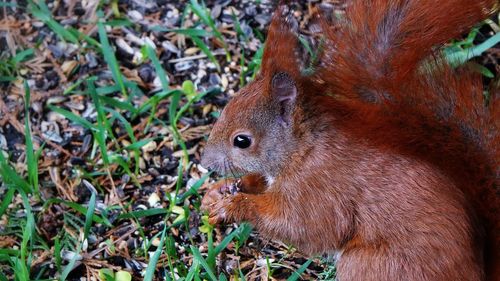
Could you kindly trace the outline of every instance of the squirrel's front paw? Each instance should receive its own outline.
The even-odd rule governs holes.
[[[232,195],[227,195],[222,198],[216,202],[212,204],[209,210],[209,223],[215,225],[215,224],[219,224],[223,222],[229,222],[229,215],[228,211],[232,202]]]
[[[225,180],[216,183],[210,187],[202,199],[201,210],[209,212],[209,221],[213,224],[222,222],[226,219],[225,210],[225,206],[231,203],[229,199],[239,192],[238,181],[230,180]]]
[[[238,182],[237,181],[233,181],[223,180],[225,181],[220,181],[212,185],[206,193],[202,199],[201,203],[201,211],[209,211],[211,208],[211,206],[220,200],[225,196],[232,194],[232,195],[236,194],[239,190],[237,186]]]

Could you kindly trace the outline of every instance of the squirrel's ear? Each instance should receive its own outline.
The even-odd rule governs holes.
[[[297,53],[298,38],[297,34],[298,30],[298,24],[295,18],[293,17],[291,8],[287,5],[281,3],[274,13],[268,32],[263,53],[261,73],[264,77],[269,77],[275,73],[281,71],[286,71],[294,77],[298,77],[300,74],[299,67],[300,63],[298,62]]]
[[[279,72],[273,76],[271,84],[271,93],[272,97],[279,109],[280,114],[280,118],[284,125],[290,125],[292,120],[292,115],[294,107],[296,102],[297,96],[297,88],[295,82],[292,77],[288,74],[284,72]]]

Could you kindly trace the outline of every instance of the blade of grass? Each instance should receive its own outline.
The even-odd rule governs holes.
[[[75,44],[79,44],[78,38],[73,34],[66,29],[60,24],[52,18],[52,13],[43,0],[39,1],[36,3],[30,0],[29,1],[28,10],[37,18],[44,23],[62,39],[69,41]]]
[[[255,79],[256,76],[261,66],[263,53],[264,47],[264,45],[262,45],[257,51],[254,55],[251,62],[249,64],[246,71],[245,72],[245,77],[248,73],[252,72],[251,78],[253,79],[251,80]]]
[[[170,97],[175,94],[178,93],[182,94],[182,91],[178,89],[172,89],[174,90],[162,91],[156,93],[148,100],[139,107],[138,112],[141,113],[147,112],[148,110],[152,111],[150,115],[151,116],[153,116],[157,106],[159,102]]]
[[[37,198],[40,198],[40,195],[38,179],[38,159],[35,155],[33,145],[29,119],[30,119],[29,109],[30,101],[30,90],[28,84],[26,80],[24,80],[25,100],[25,126],[24,130],[25,134],[26,156],[27,165],[28,169],[28,177],[32,190]]]
[[[178,120],[177,117],[177,112],[178,104],[179,104],[182,92],[177,92],[172,95],[171,100],[169,106],[169,120],[173,134],[174,140],[176,144],[180,146],[183,152],[183,157],[184,157],[182,162],[184,167],[187,165],[187,160],[188,162],[189,156],[187,150],[187,148],[183,140],[181,135],[178,130],[177,125]],[[177,197],[177,192],[176,195]]]
[[[134,134],[134,133],[133,129],[131,125],[124,116],[117,111],[113,109],[105,107],[104,110],[108,112],[114,117],[120,121],[123,125],[132,143],[132,144],[137,142],[137,140]]]
[[[7,277],[1,272],[0,273],[0,281],[8,281]]]
[[[129,167],[130,165],[130,163],[124,159],[124,156],[120,154],[113,153],[110,158],[110,162],[113,163],[118,164],[125,172],[125,173],[129,175],[136,186],[140,186],[140,182],[137,179],[137,178],[132,172]]]
[[[139,149],[145,145],[158,138],[146,138],[131,144],[131,145],[125,147],[125,149],[130,150],[135,150]]]
[[[177,202],[182,202],[190,196],[198,194],[198,191],[199,189],[206,180],[211,174],[211,172],[204,175],[193,184],[190,189],[177,198]]]
[[[34,217],[28,197],[25,192],[20,189],[17,190],[21,196],[26,215],[26,224],[24,227],[22,236],[21,247],[21,257],[19,263],[19,268],[22,272],[15,272],[20,273],[23,278],[28,276],[28,281],[30,276],[28,268],[32,267],[28,263],[28,259],[31,259],[31,249],[33,249],[33,240],[35,229],[35,221]]]
[[[3,2],[0,2],[0,7],[8,7],[13,8],[19,6],[15,3]]]
[[[0,76],[0,82],[11,82],[16,80],[16,77],[10,76]]]
[[[176,91],[170,91],[169,82],[168,77],[165,71],[161,65],[153,49],[149,44],[145,44],[144,48],[146,53],[148,57],[151,61],[160,80],[165,96],[171,95],[176,96]],[[148,119],[148,127],[150,123],[151,123],[156,111],[157,106],[161,98],[156,98],[156,95],[150,99],[152,108],[150,115]]]
[[[239,248],[243,245],[249,237],[251,233],[253,228],[250,224],[246,223],[242,223],[244,224],[240,225],[241,228],[239,232],[236,237],[236,241],[235,250],[237,254],[239,252]]]
[[[475,57],[480,56],[486,51],[494,46],[500,42],[500,34],[499,32],[482,43],[476,46],[460,51],[454,52],[445,56],[449,64],[453,66],[457,66],[462,64]]]
[[[84,33],[83,33],[76,29],[72,27],[71,27],[67,29],[76,36],[78,36],[79,41],[80,40],[83,40],[90,45],[98,49],[101,49],[101,45],[98,41]]]
[[[186,146],[177,128],[177,124],[183,113],[194,103],[200,100],[205,96],[213,91],[208,91],[197,95],[193,98],[188,101],[182,108],[177,111],[178,106],[180,99],[180,94],[177,93],[172,96],[171,102],[169,106],[169,120],[172,129],[175,142],[180,146],[183,152],[184,161],[186,162],[189,158]]]
[[[56,198],[51,198],[46,201],[43,206],[44,210],[48,205],[53,204],[64,204],[68,206],[83,215],[87,214],[87,208],[84,207],[76,203]],[[109,227],[113,226],[112,225],[107,218],[102,217],[95,214],[92,215],[92,220],[96,223],[104,224],[105,225]]]
[[[216,88],[210,90],[199,94],[195,96],[182,106],[175,115],[174,119],[173,119],[175,124],[179,121],[183,114],[195,103],[199,101],[204,97],[209,94],[213,94],[215,92],[220,92],[220,89]]]
[[[194,279],[195,275],[195,274],[199,274],[199,262],[195,259],[194,258],[193,263],[190,268],[186,277],[185,281],[190,281]]]
[[[17,53],[16,54],[13,58],[13,62],[16,64],[20,63],[24,61],[29,57],[33,56],[34,54],[34,50],[30,48]]]
[[[212,281],[217,281],[217,278],[210,267],[209,266],[205,259],[201,256],[201,254],[198,249],[191,245],[190,248],[192,252],[193,256],[205,270]]]
[[[206,30],[199,28],[188,28],[172,29],[166,28],[162,26],[154,26],[150,28],[150,30],[155,31],[168,32],[172,32],[189,36],[202,37],[209,37],[213,35],[212,33],[206,31]]]
[[[90,198],[87,209],[85,213],[84,236],[84,240],[87,239],[92,223],[95,219],[96,215],[94,215],[95,206],[96,198],[96,193],[92,192],[91,198]],[[80,242],[82,243],[78,243],[78,246],[74,256],[70,261],[63,271],[61,275],[60,280],[65,280],[70,273],[74,269],[77,258],[82,248],[84,241]],[[82,206],[82,212],[84,209]],[[72,203],[71,201],[67,203]]]
[[[95,192],[91,192],[91,197],[89,201],[85,218],[84,234],[84,238],[85,240],[88,236],[93,220],[92,218],[94,214],[96,199],[96,194]]]
[[[166,214],[170,212],[168,209],[164,208],[156,208],[154,209],[143,210],[128,212],[130,213],[123,213],[118,216],[118,220],[119,219],[140,218],[150,216],[158,215],[162,214]]]
[[[295,281],[299,279],[301,274],[304,273],[308,266],[312,263],[312,259],[310,259],[307,261],[296,271],[286,280],[289,281]]]
[[[3,153],[0,149],[0,175],[1,175],[4,182],[5,183],[9,186],[21,188],[23,192],[28,193],[32,190],[29,184],[15,172],[15,170],[9,165],[8,160],[4,158]]]
[[[135,137],[133,129],[130,123],[118,112],[112,109],[107,108],[103,108],[107,111],[111,113],[111,115],[118,119],[123,125],[132,143],[132,145],[136,143],[137,143],[137,139]],[[137,149],[131,149],[133,152],[135,163],[135,168],[134,175],[138,175],[139,171],[140,157],[140,153],[139,148],[135,148]]]
[[[244,41],[248,43],[248,39],[247,35],[243,32],[239,19],[234,12],[234,10],[231,10],[231,15],[233,19],[233,21],[235,25],[235,30],[236,30],[238,35],[242,37],[243,37]]]
[[[243,273],[240,267],[239,268],[238,272],[239,270],[239,277],[241,281],[246,281],[245,275]]]
[[[64,90],[63,95],[67,95],[71,93],[81,85],[85,80],[81,79],[76,82],[70,85]]]
[[[14,259],[14,264],[15,280],[17,281],[21,281],[30,280],[30,278],[28,270],[26,264],[20,259],[16,257],[12,259]]]
[[[200,38],[195,36],[191,36],[190,38],[197,47],[200,48],[203,53],[209,58],[212,63],[214,63],[218,71],[220,72],[220,66],[217,60],[210,49]]]
[[[144,277],[144,281],[152,281],[156,267],[156,265],[158,262],[160,256],[163,249],[163,245],[165,240],[165,236],[167,229],[167,225],[165,224],[164,228],[161,235],[160,242],[156,250],[150,260],[146,269],[146,273]]]
[[[146,52],[154,67],[158,77],[159,77],[162,87],[164,91],[168,91],[169,89],[169,84],[168,77],[166,73],[160,63],[156,55],[154,50],[149,44],[145,44]]]
[[[108,20],[106,23],[106,25],[113,27],[134,27],[134,23],[129,20],[129,19],[124,18],[118,19],[118,18],[116,19]]]
[[[99,38],[101,45],[101,50],[103,54],[105,60],[107,64],[110,69],[116,84],[119,85],[122,94],[123,94],[126,98],[128,94],[125,86],[123,77],[120,70],[118,63],[110,44],[102,21],[98,21],[98,30]]]
[[[99,98],[103,103],[114,107],[119,109],[131,112],[132,114],[136,114],[139,112],[138,111],[131,103],[120,101],[115,98],[113,98],[105,96],[98,94]]]
[[[15,188],[9,188],[6,194],[5,194],[1,204],[0,205],[0,217],[2,217],[9,205],[12,201],[15,192]]]
[[[190,7],[193,12],[208,26],[211,28],[216,38],[220,40],[226,53],[226,58],[229,63],[231,61],[231,57],[227,47],[227,45],[221,33],[217,28],[215,24],[215,21],[213,20],[208,12],[206,7],[199,4],[197,0],[190,0]]]
[[[182,181],[183,173],[185,165],[184,161],[180,161],[178,166],[177,169],[177,179],[175,191],[173,196],[170,194],[168,194],[170,203],[169,208],[170,211],[177,207],[176,205],[178,201],[177,200],[179,192],[180,189],[182,185]]]
[[[240,88],[242,88],[246,83],[246,74],[248,70],[246,69],[245,68],[245,62],[246,60],[245,55],[245,51],[243,47],[241,51],[240,62],[240,70],[241,68],[240,75]]]
[[[213,228],[211,228],[209,232],[207,234],[207,257],[206,261],[209,268],[214,269],[216,268],[216,258],[217,254],[214,250],[213,235]]]
[[[96,92],[93,80],[89,79],[87,82],[88,90],[92,99],[94,103],[95,108],[97,112],[97,132],[94,134],[95,136],[101,151],[101,156],[106,167],[110,163],[108,155],[108,151],[106,143],[106,138],[108,134],[113,139],[115,139],[113,135],[113,130],[112,130],[107,118],[105,115]]]
[[[248,225],[244,223],[243,223],[235,230],[230,234],[225,237],[221,242],[215,249],[214,251],[216,255],[217,255],[222,252],[222,250],[226,248],[229,243],[237,236],[240,235],[243,230],[248,227]]]
[[[120,86],[118,85],[107,85],[109,86],[104,86],[96,88],[97,93],[101,96],[104,96],[116,93],[116,92],[120,92]],[[127,83],[126,86],[128,86]]]
[[[54,249],[53,253],[55,260],[56,267],[58,272],[60,272],[61,268],[62,261],[61,254],[61,245],[59,235],[58,235],[55,240],[54,245]]]
[[[213,20],[208,12],[206,7],[200,5],[197,0],[190,0],[190,7],[191,9],[205,24],[211,28],[217,38],[222,38],[222,35],[218,29],[216,28],[214,20]]]
[[[66,118],[84,127],[93,131],[97,131],[97,128],[91,123],[87,120],[67,110],[49,105],[48,104],[49,109],[64,116]]]
[[[76,262],[80,252],[81,252],[81,243],[79,243],[77,248],[72,259],[70,261],[64,268],[63,272],[62,272],[60,277],[59,280],[64,281],[68,276],[74,268]]]

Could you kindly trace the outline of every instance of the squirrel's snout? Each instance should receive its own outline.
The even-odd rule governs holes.
[[[217,161],[216,153],[211,149],[207,147],[206,147],[201,157],[201,165],[205,168],[209,170],[214,170],[216,165],[215,165]]]
[[[207,154],[208,153],[204,152],[201,157],[201,165],[205,168],[209,170],[213,169],[211,168],[211,164],[209,160],[208,159]]]
[[[214,172],[219,175],[223,175],[225,173],[224,164],[225,160],[225,156],[222,151],[215,149],[211,146],[207,146],[202,154],[201,158],[201,162],[200,162],[202,166],[210,171]]]

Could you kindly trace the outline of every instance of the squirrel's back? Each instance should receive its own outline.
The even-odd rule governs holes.
[[[486,258],[489,263],[489,271],[496,270],[495,276],[500,276],[500,172],[498,164],[500,153],[500,109],[498,105],[498,90],[493,89],[484,95],[481,76],[472,72],[467,66],[455,68],[448,66],[434,48],[466,31],[490,13],[496,1],[449,0],[445,1],[421,0],[392,1],[384,0],[365,1],[360,0],[352,2],[346,13],[346,18],[332,28],[323,25],[327,33],[322,63],[315,77],[318,88],[327,88],[322,92],[333,96],[332,103],[339,103],[357,114],[351,114],[336,126],[342,126],[356,138],[362,138],[375,145],[425,160],[445,172],[473,203],[479,215],[486,226],[487,236]]]

